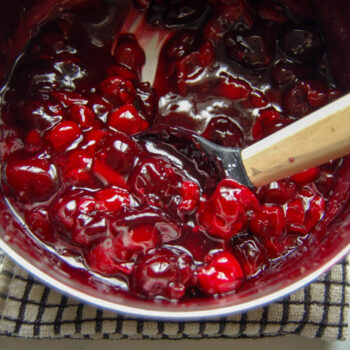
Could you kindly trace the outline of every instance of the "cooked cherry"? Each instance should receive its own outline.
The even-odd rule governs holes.
[[[137,259],[137,256],[142,253],[145,254],[150,250],[155,248],[159,246],[161,242],[161,234],[157,227],[148,223],[147,225],[140,225],[132,228],[115,225],[113,233],[115,236],[113,239],[114,250],[115,250],[114,254],[116,258],[120,261],[126,261],[133,260]]]
[[[252,135],[254,138],[254,140],[258,140],[271,134],[277,131],[287,125],[291,121],[287,118],[284,118],[280,113],[273,108],[269,108],[265,109],[260,109],[259,116],[256,120],[252,130]]]
[[[91,176],[90,172],[93,164],[93,159],[88,151],[77,149],[75,149],[67,154],[68,159],[63,159],[64,165],[61,165],[61,169],[63,170],[63,176],[65,181],[78,185],[78,184],[83,185],[91,180]]]
[[[137,87],[136,91],[137,93],[135,105],[137,105],[140,110],[141,113],[146,119],[149,123],[152,122],[154,118],[158,108],[158,104],[157,100],[155,96],[155,92],[151,85],[147,82],[143,82],[145,83],[140,83]]]
[[[80,94],[68,91],[52,91],[50,94],[56,101],[61,103],[63,107],[68,107],[74,105],[85,105],[88,103],[88,99],[85,98],[81,95]]]
[[[195,212],[193,211],[197,208],[199,201],[200,191],[198,186],[196,183],[188,181],[184,181],[181,186],[181,190],[180,191],[182,199],[180,203],[179,202],[178,211],[180,213],[188,213]]]
[[[230,179],[227,179],[220,182],[212,196],[208,199],[203,199],[198,210],[198,219],[201,225],[203,225],[209,234],[222,239],[229,240],[234,235],[244,230],[248,222],[249,212],[258,209],[259,203],[253,193],[247,188]]]
[[[115,212],[120,210],[122,206],[129,205],[130,203],[130,198],[129,193],[125,190],[120,188],[114,187],[109,187],[101,189],[97,192],[95,196],[96,202],[96,209],[103,212]]]
[[[115,133],[109,136],[104,142],[98,142],[95,149],[96,154],[98,158],[106,162],[109,166],[118,171],[122,174],[126,174],[130,172],[135,165],[137,160],[137,157],[141,150],[140,146],[128,136],[122,133]]]
[[[320,169],[317,167],[313,167],[315,168],[310,168],[292,176],[291,177],[291,178],[296,184],[301,185],[305,185],[316,180],[320,172]]]
[[[242,268],[236,258],[228,252],[218,252],[207,257],[208,262],[203,266],[199,267],[196,273],[200,287],[206,294],[222,294],[236,290],[241,286],[244,275]]]
[[[150,6],[148,12],[148,20],[153,24],[162,24],[166,26],[173,27],[181,26],[187,24],[192,23],[200,19],[206,8],[206,2],[203,0],[191,0],[187,1],[181,0],[170,0],[168,1],[151,1]]]
[[[270,73],[271,77],[273,83],[280,87],[297,82],[297,80],[302,79],[308,78],[312,76],[312,72],[311,68],[306,65],[298,64],[280,60],[272,66]]]
[[[95,198],[89,193],[81,190],[76,190],[74,191],[69,191],[62,196],[58,197],[52,206],[50,211],[51,217],[50,216],[51,222],[59,233],[65,237],[70,239],[73,244],[80,246],[87,246],[93,243],[97,240],[106,235],[107,223],[105,216],[97,211]]]
[[[198,51],[192,52],[180,59],[176,63],[176,78],[178,87],[181,94],[185,93],[187,89],[187,85],[194,83],[197,78],[203,73],[205,69],[213,63],[215,59],[215,50],[211,42],[207,41],[202,45]]]
[[[263,205],[260,209],[252,214],[249,225],[249,229],[253,234],[267,238],[272,237],[279,237],[284,232],[285,228],[285,219],[283,211],[280,206],[272,205]]]
[[[120,274],[129,274],[132,272],[133,264],[127,263],[122,263],[117,260],[115,256],[115,248],[111,237],[108,237],[103,240],[93,245],[91,249],[85,254],[85,260],[88,266],[91,270],[96,272],[104,276],[114,276]]]
[[[288,114],[293,115],[297,117],[302,117],[309,113],[311,110],[307,96],[307,92],[304,85],[302,83],[298,83],[292,87],[284,94],[283,99],[283,105],[285,110]]]
[[[168,160],[160,158],[150,158],[142,161],[131,174],[129,180],[130,191],[141,200],[153,205],[163,208],[172,212],[177,212],[177,208],[181,201],[181,191],[183,180],[183,176],[180,171],[180,170],[173,166]]]
[[[37,129],[32,129],[34,130],[29,131],[27,135],[26,136],[25,142],[26,150],[28,150],[30,152],[36,152],[43,148],[43,139],[40,133]]]
[[[323,52],[324,48],[323,42],[321,36],[319,32],[316,28],[309,25],[300,26],[291,28],[285,33],[284,33],[280,39],[280,45],[282,49],[287,55],[291,57],[299,60],[303,62],[312,62],[320,58]]]
[[[127,188],[126,183],[124,177],[110,166],[106,163],[96,158],[91,169],[94,175],[106,186],[115,186],[123,188]]]
[[[247,98],[251,92],[251,88],[247,82],[241,79],[232,77],[232,76],[226,74],[222,74],[216,89],[217,94],[220,96],[235,100],[238,99]]]
[[[147,121],[142,118],[135,107],[131,104],[127,104],[121,107],[120,107],[115,111],[111,113],[109,120],[109,127],[115,130],[123,132],[129,135],[132,135],[148,128],[149,125]]]
[[[57,172],[55,166],[47,159],[36,157],[13,157],[6,163],[4,171],[5,179],[15,195],[19,197],[22,200],[26,201],[31,200],[40,201],[48,199],[52,195],[54,194],[58,186]]]
[[[183,31],[176,34],[169,40],[164,48],[167,56],[174,59],[179,59],[192,50],[195,43],[196,37],[195,33],[187,31]]]
[[[43,99],[35,99],[31,100],[27,100],[19,110],[18,115],[21,121],[30,129],[48,130],[62,120],[65,114],[60,105]]]
[[[76,122],[70,121],[63,121],[58,124],[52,129],[46,133],[45,138],[51,145],[56,151],[62,151],[66,150],[70,146],[71,146],[73,142],[78,141],[81,135],[81,130]]]
[[[253,9],[249,5],[247,1],[237,1],[223,0],[219,2],[214,0],[215,1],[209,1],[215,4],[213,12],[211,16],[206,23],[204,34],[205,37],[210,39],[214,41],[218,41],[229,29],[243,27],[247,29],[251,28],[253,24]]]
[[[99,128],[100,124],[100,123],[97,118],[96,118],[92,109],[87,106],[75,104],[70,107],[69,112],[72,119],[80,125],[81,130],[85,131],[89,130],[93,128]]]
[[[132,82],[117,76],[113,76],[108,78],[101,82],[100,86],[102,94],[108,97],[114,98],[118,104],[128,104],[133,102],[136,94],[134,86]]]
[[[142,49],[137,42],[135,37],[131,34],[127,34],[118,37],[118,42],[114,54],[116,63],[129,69],[136,72],[140,72],[142,67],[145,62],[145,55]]]
[[[26,216],[26,221],[28,226],[32,233],[33,233],[41,240],[47,243],[48,242],[52,243],[57,239],[55,235],[55,231],[51,224],[47,210],[41,207],[37,207],[30,211]]]
[[[281,4],[278,3],[272,0],[266,0],[262,1],[259,1],[258,8],[258,13],[259,17],[265,20],[270,21],[274,23],[282,25],[288,22],[288,19]]]
[[[243,133],[239,126],[227,118],[222,117],[218,117],[210,120],[209,124],[203,134],[203,136],[213,142],[223,146],[232,147],[242,147],[244,143],[242,139]]]
[[[272,53],[272,49],[269,44],[263,36],[259,33],[251,32],[252,33],[241,34],[236,32],[232,32],[225,35],[226,51],[227,56],[231,59],[236,61],[247,67],[256,68],[264,67],[270,64],[273,58]]]
[[[145,294],[150,297],[157,297],[162,296],[171,299],[179,299],[184,296],[187,287],[191,285],[192,279],[193,262],[190,256],[180,250],[176,249],[160,248],[162,249],[156,249],[143,256],[139,259],[135,270],[133,274],[132,285],[132,289],[137,293]]]
[[[233,237],[231,242],[234,255],[240,263],[246,277],[252,277],[259,274],[261,272],[268,266],[268,260],[265,255],[261,243],[250,234],[248,233],[242,233],[234,236]]]
[[[288,200],[292,198],[296,195],[297,191],[296,185],[292,182],[287,180],[278,180],[280,181],[269,183],[271,184],[263,186],[257,189],[257,196],[261,202],[269,203],[274,204],[281,204],[279,205],[285,204]]]

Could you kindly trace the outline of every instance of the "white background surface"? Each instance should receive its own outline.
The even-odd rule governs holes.
[[[241,350],[336,350],[350,350],[350,337],[344,342],[337,341],[333,342],[327,342],[315,339],[309,339],[299,336],[283,336],[285,337],[265,338],[256,340],[244,339],[221,339],[217,340],[213,339],[205,340],[162,340],[158,341],[148,340],[105,340],[101,341],[89,340],[30,340],[7,337],[0,337],[0,350],[61,350],[65,348],[68,350],[157,350],[163,349],[170,350],[230,350],[234,349]],[[350,312],[349,314],[349,324],[350,322]]]

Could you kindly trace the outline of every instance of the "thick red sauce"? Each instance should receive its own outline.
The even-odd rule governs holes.
[[[160,130],[170,126],[189,129],[222,146],[245,147],[278,130],[342,95],[347,85],[337,86],[330,61],[325,32],[320,24],[298,16],[288,7],[277,1],[220,1],[188,0],[184,1],[135,1],[137,8],[145,12],[149,23],[173,31],[162,50],[154,86],[139,80],[145,60],[144,52],[131,34],[119,35],[121,7],[112,2],[95,2],[73,8],[45,22],[29,43],[23,56],[16,65],[3,93],[0,133],[2,167],[1,180],[3,192],[18,216],[22,218],[33,235],[63,257],[73,257],[93,273],[119,280],[121,286],[139,297],[174,299],[232,293],[248,280],[254,278],[300,246],[308,235],[322,234],[329,223],[342,212],[348,194],[342,185],[349,172],[349,159],[337,160],[251,191],[232,180],[226,179],[184,139],[175,139]],[[160,139],[147,140],[136,135],[151,127],[159,127]]]

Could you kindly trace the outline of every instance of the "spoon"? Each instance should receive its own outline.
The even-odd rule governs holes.
[[[225,147],[215,144],[189,130],[177,127],[161,126],[149,129],[137,135],[138,138],[154,140],[173,143],[174,139],[180,142],[186,140],[207,159],[215,159],[215,163],[224,175],[233,179],[250,188],[258,187],[298,173],[306,169],[317,166],[346,155],[350,153],[350,93],[331,103],[244,149]],[[181,152],[181,147],[175,148]]]

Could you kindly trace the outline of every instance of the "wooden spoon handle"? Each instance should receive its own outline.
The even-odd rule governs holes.
[[[350,153],[350,94],[346,95],[271,135],[248,147],[242,151],[242,160],[249,178],[253,185],[257,187],[295,174],[306,169],[322,164]]]

